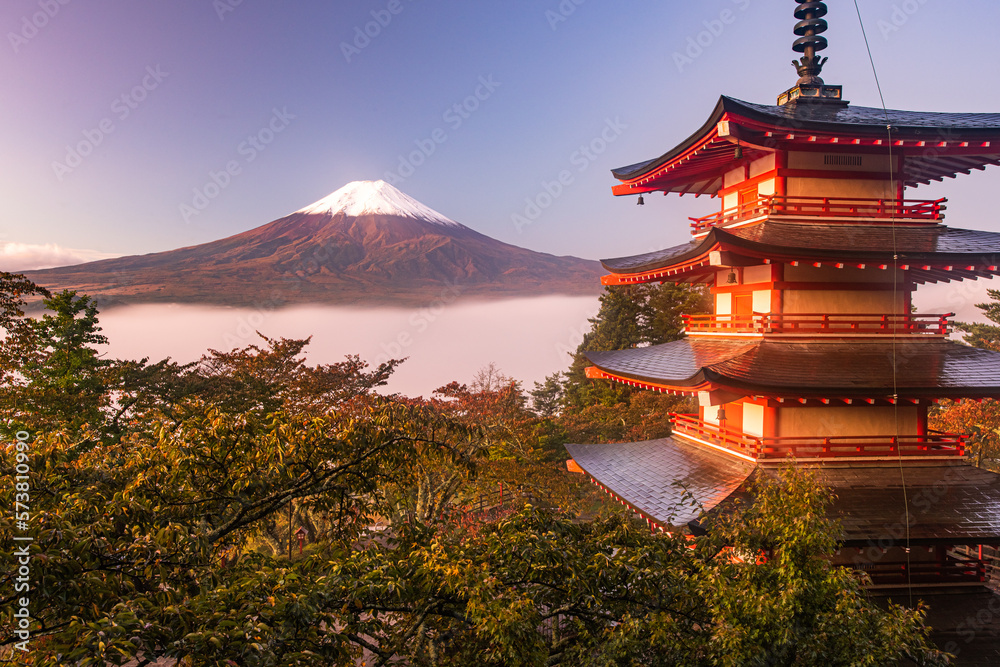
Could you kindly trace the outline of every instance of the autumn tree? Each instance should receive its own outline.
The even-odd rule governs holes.
[[[559,479],[533,433],[538,423],[517,384],[492,371],[469,386],[450,385],[428,401],[375,395],[391,367],[368,370],[354,358],[333,366],[310,366],[300,357],[306,341],[265,339],[265,345],[209,354],[196,365],[133,364],[129,390],[118,363],[90,367],[116,370],[113,383],[53,382],[58,367],[86,368],[99,341],[96,312],[90,317],[86,298],[71,296],[53,303],[74,321],[25,320],[23,330],[39,334],[26,348],[5,348],[17,368],[50,357],[53,367],[19,377],[2,409],[28,433],[24,464],[30,469],[31,653],[16,658],[27,664],[97,666],[165,660],[208,665],[355,665],[365,651],[374,664],[449,665],[744,665],[767,655],[770,665],[895,664],[905,655],[927,665],[942,664],[927,642],[919,612],[877,611],[865,602],[856,581],[824,560],[836,541],[836,526],[823,519],[830,494],[793,475],[757,491],[758,502],[704,522],[709,534],[691,541],[680,533],[655,535],[623,513],[588,522],[574,512],[530,504],[503,520],[467,526],[436,510],[474,491],[479,480],[536,469]],[[368,529],[374,516],[392,516],[418,470],[430,463],[462,480],[447,498],[380,533]],[[303,558],[258,548],[261,535],[289,508],[323,517],[323,530]],[[9,621],[0,630],[0,657],[12,659],[15,556],[11,549],[0,552],[0,600]],[[6,479],[0,501],[13,508],[15,453],[5,446],[0,461]],[[82,389],[96,411],[81,425],[64,400]],[[0,540],[24,533],[8,512],[0,517]],[[22,395],[40,401],[43,419],[17,408]],[[94,424],[120,429],[104,438]],[[8,318],[7,333],[21,326]]]
[[[933,426],[939,430],[970,435],[970,452],[977,466],[1000,470],[1000,403],[992,399],[986,399],[981,402],[970,401],[946,402],[932,417]],[[1000,351],[1000,317],[1000,290],[988,289],[990,301],[977,305],[987,319],[996,324],[968,323],[957,323],[956,329],[965,333],[964,343],[978,348]]]
[[[838,527],[823,517],[832,497],[806,474],[788,468],[777,481],[762,481],[756,489],[756,502],[704,521],[709,534],[692,541],[680,534],[653,533],[623,514],[588,523],[533,508],[477,531],[442,532],[411,525],[388,544],[352,553],[333,577],[316,570],[303,592],[313,623],[342,624],[345,632],[368,650],[373,664],[538,666],[547,665],[843,665],[948,664],[928,642],[923,611],[892,606],[884,611],[871,604],[854,573],[829,565],[838,537]]]
[[[585,351],[611,351],[671,342],[683,337],[683,314],[705,313],[708,305],[707,291],[699,286],[665,283],[606,287],[598,314],[590,320],[591,328],[578,347],[566,372],[546,378],[545,383],[537,383],[532,395],[548,415],[558,414],[565,442],[617,441],[663,437],[670,433],[667,414],[687,408],[685,400],[668,395],[654,395],[622,385],[586,379],[586,369],[590,364]]]

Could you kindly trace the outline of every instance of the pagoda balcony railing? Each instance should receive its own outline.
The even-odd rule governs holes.
[[[866,573],[875,587],[884,586],[897,586],[910,584],[977,583],[986,581],[986,566],[981,560],[964,560],[949,558],[944,562],[881,562],[849,566],[856,571]]]
[[[892,456],[950,457],[964,456],[967,436],[936,432],[932,432],[925,435],[887,436],[823,436],[757,437],[728,427],[707,422],[696,415],[671,414],[672,429],[675,434],[685,436],[730,450],[756,460],[794,458],[801,459]]]
[[[923,335],[946,336],[950,334],[952,313],[942,314],[836,314],[784,313],[766,314],[762,313],[747,315],[682,315],[687,333],[692,334],[801,334],[868,335]]]
[[[759,198],[708,216],[690,219],[693,233],[697,234],[716,227],[764,216],[795,216],[833,218],[859,218],[923,223],[932,224],[943,221],[947,198],[935,200],[910,200],[785,196],[770,195]]]

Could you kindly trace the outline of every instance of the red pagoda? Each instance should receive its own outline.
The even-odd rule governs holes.
[[[617,196],[677,193],[718,198],[717,211],[691,221],[692,239],[683,245],[632,257],[604,260],[606,286],[667,282],[709,285],[714,302],[714,314],[686,317],[686,338],[667,344],[608,352],[589,352],[589,377],[698,399],[698,414],[674,415],[671,438],[641,443],[566,446],[577,465],[607,492],[661,530],[696,524],[698,513],[681,500],[690,492],[705,511],[743,493],[750,476],[771,475],[788,460],[817,468],[820,481],[835,491],[834,513],[846,531],[837,563],[868,571],[876,587],[981,586],[986,578],[982,547],[1000,544],[1000,475],[974,467],[965,457],[966,436],[930,431],[927,410],[941,399],[1000,399],[1000,354],[949,341],[951,314],[914,314],[911,298],[918,285],[995,276],[1000,272],[1000,234],[945,227],[945,200],[910,200],[907,190],[1000,163],[1000,114],[914,112],[857,107],[844,100],[842,88],[822,81],[826,5],[804,1],[795,9],[799,81],[773,105],[752,104],[723,96],[704,125],[688,139],[660,157],[615,170]]]

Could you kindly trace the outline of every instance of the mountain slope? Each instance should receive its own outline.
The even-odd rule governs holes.
[[[601,267],[597,262],[538,253],[492,239],[438,213],[383,182],[353,182],[312,205],[263,226],[218,241],[154,254],[117,258],[68,267],[29,272],[30,279],[51,289],[75,289],[96,297],[105,306],[121,303],[178,302],[267,307],[301,303],[374,305],[385,304],[426,304],[443,297],[504,297],[549,294],[597,294],[600,290]]]

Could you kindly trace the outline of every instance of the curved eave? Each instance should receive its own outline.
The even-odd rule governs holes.
[[[988,387],[895,387],[890,386],[861,388],[828,387],[819,382],[807,385],[770,385],[731,378],[722,373],[706,370],[703,375],[713,390],[741,396],[757,396],[785,400],[852,401],[880,402],[889,404],[947,399],[954,400],[966,400],[1000,399],[1000,386]]]
[[[564,447],[576,463],[606,492],[660,529],[688,526],[706,512],[727,501],[743,484],[755,469],[753,463],[739,460],[731,455],[712,452],[668,437],[660,440],[615,444],[568,444]]]
[[[741,140],[745,158],[751,160],[777,150],[827,150],[837,152],[879,152],[894,150],[904,158],[904,180],[911,187],[1000,164],[1000,114],[927,113],[892,110],[888,111],[893,127],[891,142],[886,132],[885,113],[880,109],[857,107],[830,109],[820,107],[786,108],[752,104],[722,96],[704,125],[686,140],[660,157],[613,170],[612,175],[622,182],[612,188],[613,194],[623,196],[655,191],[701,194],[715,194],[722,186],[722,173],[733,166],[733,142]],[[719,122],[727,120],[732,128],[725,137],[719,135]]]
[[[818,342],[733,341],[686,339],[652,347],[608,352],[591,352],[586,355],[595,366],[588,370],[588,377],[612,380],[630,386],[680,395],[690,395],[700,392],[717,392],[734,397],[755,396],[783,399],[910,401],[946,398],[961,399],[1000,398],[1000,352],[967,347],[953,342],[902,341],[897,343],[845,341],[829,336],[830,340]]]
[[[613,176],[624,183],[631,183],[663,166],[679,159],[694,150],[696,146],[705,142],[711,138],[712,133],[717,133],[717,126],[725,111],[725,102],[727,98],[721,96],[716,106],[703,126],[684,141],[660,157],[612,170]]]
[[[1000,400],[1000,386],[989,388],[901,388],[883,387],[879,389],[830,389],[826,387],[808,386],[773,386],[743,381],[706,369],[686,380],[661,381],[605,371],[595,366],[586,368],[587,378],[606,380],[634,388],[677,396],[693,397],[706,392],[728,397],[731,401],[747,395],[785,401],[805,401],[810,399],[824,403],[854,401],[884,404],[932,402],[942,399],[957,400],[978,400],[991,399]]]
[[[895,266],[910,272],[911,278],[918,283],[971,279],[1000,275],[1000,234],[943,228],[892,230],[892,226],[810,225],[792,226],[788,223],[763,222],[760,228],[798,229],[858,236],[858,248],[884,248],[877,250],[861,250],[850,247],[837,248],[795,247],[763,243],[720,228],[714,228],[700,240],[654,253],[628,257],[602,260],[602,265],[611,273],[601,279],[603,285],[626,285],[660,281],[693,282],[709,279],[715,271],[725,267],[746,264],[803,263],[840,268],[847,266],[889,268]],[[927,235],[926,245],[936,247],[938,237],[943,234],[962,235],[974,234],[984,242],[963,252],[949,251],[900,249],[893,253],[891,240],[885,243],[867,243],[864,238],[906,233]],[[742,232],[747,234],[755,230],[744,228]]]
[[[700,373],[693,377],[685,380],[667,382],[633,378],[625,375],[607,372],[596,366],[586,368],[586,378],[612,381],[631,387],[679,396],[694,396],[703,391],[710,391],[713,387],[704,379],[704,375]]]

